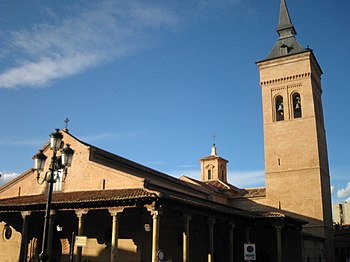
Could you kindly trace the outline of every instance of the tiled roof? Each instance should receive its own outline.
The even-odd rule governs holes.
[[[69,192],[65,193],[61,192],[53,193],[52,198],[52,205],[57,207],[62,206],[66,208],[72,208],[80,206],[92,207],[98,205],[111,206],[120,203],[140,201],[148,201],[157,198],[157,194],[146,190],[142,188],[136,188],[132,189],[103,190],[89,191]],[[16,210],[41,209],[45,206],[47,199],[47,194],[17,197],[4,199],[0,199],[0,210]]]
[[[278,212],[263,212],[260,214],[264,217],[273,218],[282,218],[287,217],[283,214]]]
[[[266,188],[261,187],[261,188],[242,189],[236,194],[231,198],[248,198],[261,197],[265,197],[266,195]]]
[[[210,181],[205,181],[206,184],[211,186],[220,191],[233,191],[235,192],[241,190],[236,187],[227,183],[225,183],[219,180],[208,180]]]

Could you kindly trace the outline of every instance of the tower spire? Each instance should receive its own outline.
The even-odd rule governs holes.
[[[295,36],[297,34],[295,29],[292,23],[285,0],[281,0],[280,6],[280,10],[279,23],[277,29],[278,35],[279,33],[280,38]]]
[[[278,27],[277,28],[277,32],[279,36],[274,46],[268,55],[264,60],[268,60],[290,55],[300,53],[307,51],[306,49],[301,46],[295,38],[295,36],[297,33],[292,23],[285,0],[281,0],[280,5],[280,11]]]

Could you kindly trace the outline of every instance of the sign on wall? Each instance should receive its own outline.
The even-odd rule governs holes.
[[[255,244],[244,244],[244,260],[247,261],[252,261],[256,260],[256,249]]]

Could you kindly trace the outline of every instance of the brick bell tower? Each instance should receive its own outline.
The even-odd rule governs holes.
[[[266,200],[268,205],[285,210],[291,215],[309,221],[302,231],[317,236],[325,240],[322,247],[325,260],[332,261],[331,254],[333,246],[333,240],[330,183],[327,150],[321,94],[322,94],[321,81],[322,71],[311,49],[302,47],[295,38],[296,32],[289,15],[285,0],[281,0],[279,22],[277,30],[279,37],[271,51],[264,60],[257,62],[260,75],[260,83],[262,91],[264,134],[265,170],[266,174]]]
[[[218,180],[227,183],[227,166],[228,160],[224,159],[217,155],[217,150],[215,144],[212,145],[210,156],[205,157],[201,159],[200,158],[201,168],[201,180],[204,181],[209,181]]]

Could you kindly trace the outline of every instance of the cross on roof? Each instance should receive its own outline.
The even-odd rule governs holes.
[[[69,121],[68,117],[63,121],[65,122],[65,126],[64,130],[67,131],[68,131],[68,124],[70,120]]]
[[[215,133],[212,135],[213,141],[213,145],[215,145],[217,136]]]

